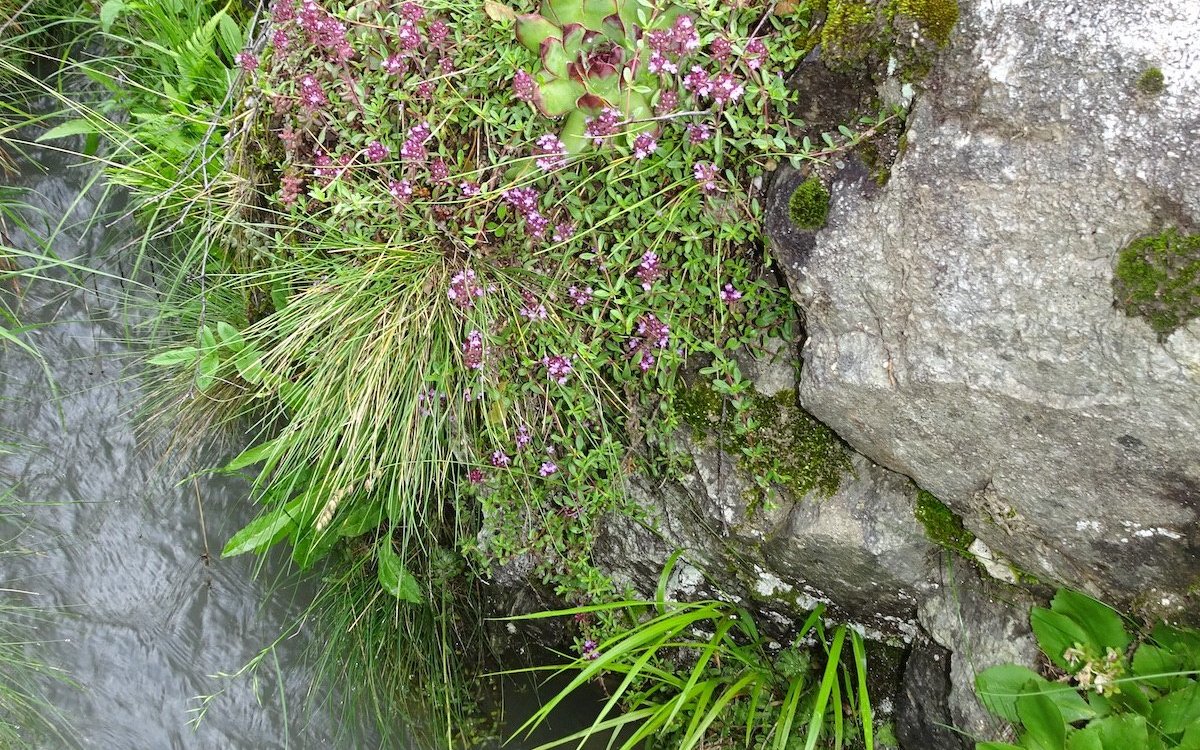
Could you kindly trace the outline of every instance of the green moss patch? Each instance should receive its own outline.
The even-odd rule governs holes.
[[[793,224],[799,228],[811,230],[819,229],[825,225],[828,215],[830,196],[829,192],[817,176],[813,175],[797,186],[789,199],[789,216]]]
[[[1180,234],[1176,229],[1169,229],[1159,234],[1140,238],[1127,245],[1119,254],[1113,280],[1115,301],[1128,315],[1144,318],[1160,336],[1166,336],[1200,314],[1200,235]]]
[[[917,24],[924,36],[939,46],[945,46],[949,39],[950,34],[959,17],[959,9],[957,0],[897,0],[896,11],[899,15],[906,16]]]
[[[1147,95],[1154,96],[1162,93],[1166,88],[1164,75],[1160,69],[1156,67],[1152,67],[1145,70],[1138,79],[1137,84],[1138,90]]]
[[[969,546],[975,539],[975,535],[965,528],[961,518],[932,494],[924,490],[920,490],[917,495],[914,511],[914,515],[923,526],[930,540],[942,547],[965,554]]]
[[[776,484],[786,487],[797,499],[815,491],[826,497],[836,492],[843,477],[852,471],[849,456],[844,446],[833,432],[798,406],[794,394],[787,392],[774,397],[751,394],[752,405],[749,411],[753,427],[739,430],[734,422],[735,415],[733,407],[722,408],[722,397],[706,384],[697,384],[690,387],[677,398],[676,406],[684,420],[693,428],[693,437],[699,442],[715,440],[721,449],[738,457],[739,467],[753,476],[759,484]]]

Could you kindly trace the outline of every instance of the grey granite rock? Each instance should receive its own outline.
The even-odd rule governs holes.
[[[785,230],[781,194],[769,198],[772,243],[808,325],[800,387],[802,405],[872,461],[911,477],[953,508],[990,549],[1044,580],[1065,583],[1113,601],[1179,617],[1200,611],[1188,595],[1200,582],[1200,319],[1160,341],[1148,324],[1113,307],[1114,255],[1131,239],[1166,226],[1194,227],[1200,217],[1200,60],[1195,43],[1200,4],[1186,0],[1150,4],[1044,0],[963,1],[960,23],[909,117],[906,150],[881,190],[851,161],[834,181],[829,224],[813,238]],[[1153,97],[1139,91],[1135,82],[1152,65],[1165,74],[1166,91]],[[785,189],[796,180],[784,169],[775,182]]]

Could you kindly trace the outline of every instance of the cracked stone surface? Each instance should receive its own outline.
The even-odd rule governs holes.
[[[800,388],[802,405],[870,459],[915,480],[953,508],[990,548],[1045,581],[1068,584],[1123,605],[1134,605],[1174,618],[1200,611],[1188,594],[1200,585],[1200,319],[1160,341],[1148,323],[1114,308],[1111,282],[1117,252],[1134,238],[1172,226],[1195,230],[1200,219],[1200,60],[1200,3],[1188,0],[1144,4],[1046,0],[963,0],[961,21],[910,115],[906,149],[881,190],[851,161],[835,180],[828,227],[811,238],[788,230],[782,208],[786,195],[772,196],[768,230],[795,299],[805,309],[807,324]],[[1136,80],[1150,66],[1163,70],[1167,89],[1157,97],[1138,92]],[[775,182],[785,187],[796,180],[785,168]]]

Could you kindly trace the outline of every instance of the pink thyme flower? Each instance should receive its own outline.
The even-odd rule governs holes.
[[[539,469],[539,475],[543,477],[547,477],[557,472],[558,468],[553,462],[547,461],[542,463]]]
[[[567,381],[569,376],[572,371],[572,366],[569,358],[561,355],[543,357],[542,364],[547,370],[548,377],[556,382],[560,385],[564,385]]]
[[[717,182],[718,174],[718,168],[714,164],[706,162],[696,162],[693,167],[694,176],[704,193],[712,193],[718,190]]]
[[[603,145],[605,139],[617,133],[620,116],[620,111],[610,108],[604,108],[596,118],[588,118],[585,127],[585,135],[593,139],[594,145],[599,146]]]
[[[407,66],[406,60],[399,55],[393,54],[386,57],[382,64],[382,70],[391,75],[401,74]]]
[[[652,30],[645,33],[645,38],[648,45],[653,51],[666,54],[671,48],[673,38],[671,33],[665,30]]]
[[[581,651],[583,658],[590,661],[593,661],[599,658],[600,654],[598,648],[598,644],[593,640],[589,639],[584,641]]]
[[[528,235],[536,239],[543,239],[549,226],[549,220],[539,212],[532,211],[525,214],[525,230]]]
[[[484,344],[482,334],[479,330],[472,330],[468,334],[466,339],[463,344],[463,349],[464,361],[468,369],[475,370],[482,368],[484,353]]]
[[[462,181],[459,186],[462,194],[467,197],[472,197],[480,195],[481,191],[481,187],[478,183],[471,181]]]
[[[295,19],[295,5],[294,0],[275,0],[271,5],[272,19],[276,25],[282,25]]]
[[[439,46],[449,35],[450,29],[446,22],[442,19],[438,19],[429,24],[427,31],[430,42],[435,46]]]
[[[396,37],[402,50],[406,51],[410,51],[414,50],[420,46],[422,42],[420,32],[415,23],[411,20],[406,20],[400,26]]]
[[[768,50],[761,38],[756,37],[749,40],[745,47],[743,58],[747,66],[752,70],[758,70],[762,65],[768,56]]]
[[[509,456],[502,450],[497,449],[491,454],[491,462],[494,467],[501,468],[505,468],[509,467],[511,460]]]
[[[285,205],[291,205],[296,202],[301,192],[303,184],[303,179],[299,175],[286,173],[281,178],[281,191],[279,201]]]
[[[648,62],[648,69],[651,74],[674,74],[678,73],[678,66],[659,51],[653,51]]]
[[[525,291],[522,295],[524,306],[519,309],[519,314],[532,322],[542,320],[548,320],[548,312],[546,308],[531,292]]]
[[[660,92],[658,100],[655,105],[655,114],[660,116],[672,113],[678,107],[678,93],[673,89],[665,89]]]
[[[724,37],[716,37],[710,44],[709,51],[709,55],[714,59],[722,62],[729,58],[732,52],[732,47],[730,41]]]
[[[673,44],[678,53],[682,55],[697,50],[700,45],[699,38],[692,18],[687,15],[681,15],[676,19],[672,30]]]
[[[328,104],[328,99],[323,87],[318,79],[309,73],[299,79],[301,105],[307,110],[315,111]]]
[[[650,133],[642,133],[637,136],[633,144],[635,160],[642,160],[646,158],[654,152],[657,148],[657,144],[655,139]]]
[[[421,99],[428,99],[432,97],[434,92],[435,86],[432,81],[422,81],[417,86],[415,92],[416,96]]]
[[[642,287],[646,291],[650,290],[654,282],[663,276],[663,272],[660,266],[658,257],[653,251],[648,251],[643,256],[637,270],[637,275]]]
[[[365,157],[370,161],[377,163],[382,161],[387,158],[390,153],[390,149],[385,145],[378,141],[372,141],[367,147],[364,152]]]
[[[576,229],[575,224],[571,222],[561,222],[555,225],[554,232],[552,236],[552,240],[557,243],[565,242],[569,240],[574,236]]]
[[[689,73],[684,77],[683,84],[684,88],[698,98],[708,96],[712,89],[712,83],[707,72],[702,68],[698,66],[692,66]]]
[[[402,203],[407,202],[411,197],[413,193],[413,187],[410,180],[404,179],[399,181],[392,181],[389,185],[389,194],[396,200]]]
[[[523,424],[518,426],[515,436],[515,443],[518,450],[525,448],[532,442],[532,438],[526,425]]]
[[[688,134],[690,143],[694,145],[708,140],[712,134],[712,129],[707,123],[689,123],[686,127]]]
[[[282,53],[286,53],[290,47],[291,42],[291,38],[285,30],[281,29],[277,29],[272,36],[272,45],[277,52]]]
[[[715,102],[719,105],[738,100],[744,94],[744,87],[733,74],[726,72],[721,72],[712,81],[712,96]]]
[[[468,475],[469,481],[473,484],[481,484],[484,480],[484,475],[481,469],[474,468],[469,470]]]
[[[580,289],[575,286],[571,286],[568,290],[568,297],[576,307],[581,308],[585,307],[592,299],[593,290],[590,286]]]
[[[566,157],[567,153],[565,144],[554,134],[544,134],[537,139],[535,143],[537,157],[536,162],[538,167],[545,171],[553,171],[566,165]]]
[[[452,277],[447,293],[448,298],[463,308],[473,307],[475,299],[484,296],[485,290],[483,286],[478,283],[476,273],[471,269],[465,269]]]
[[[670,330],[669,326],[661,321],[653,313],[646,313],[639,318],[636,331],[648,343],[659,349],[665,349],[669,344],[669,338]]]
[[[259,61],[256,55],[247,50],[238,53],[235,57],[235,63],[243,69],[247,73],[251,73],[258,69],[259,65]]]
[[[409,2],[404,2],[400,8],[400,15],[405,19],[414,22],[421,20],[425,14],[425,9],[421,6],[415,3]]]
[[[540,197],[536,190],[530,187],[520,187],[507,190],[503,193],[503,197],[506,202],[523,214],[528,214],[537,211]]]
[[[512,88],[514,96],[521,101],[533,101],[536,90],[536,83],[530,74],[523,70],[518,69],[514,75],[512,82]]]
[[[439,69],[445,74],[449,74],[454,72],[455,68],[454,60],[448,56],[444,56],[439,59]]]
[[[742,293],[738,290],[730,283],[726,283],[720,293],[720,297],[722,301],[728,304],[731,304],[741,299]]]

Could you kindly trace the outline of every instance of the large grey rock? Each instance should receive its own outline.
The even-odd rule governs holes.
[[[910,116],[906,150],[882,191],[859,169],[845,169],[835,181],[829,224],[814,241],[774,231],[775,249],[808,323],[800,388],[802,405],[873,461],[915,479],[956,510],[991,549],[1045,580],[1066,583],[1123,604],[1140,604],[1171,616],[1200,611],[1185,596],[1200,580],[1200,319],[1160,342],[1148,324],[1113,307],[1114,255],[1131,239],[1166,225],[1194,226],[1200,218],[1200,61],[1195,44],[1200,2],[1171,0],[1151,4],[1045,0],[963,1],[960,23]],[[1167,90],[1157,97],[1139,93],[1135,82],[1151,65],[1163,69]]]
[[[910,481],[855,454],[851,458],[852,470],[830,498],[815,493],[797,499],[782,491],[769,507],[758,507],[751,482],[730,455],[684,437],[695,467],[677,483],[633,485],[636,500],[651,513],[646,526],[620,516],[608,520],[593,556],[619,579],[646,593],[652,592],[668,556],[676,549],[683,549],[685,562],[670,581],[669,594],[682,600],[718,594],[743,599],[783,621],[802,616],[819,603],[827,604],[830,616],[859,623],[876,635],[910,638],[914,633],[918,598],[935,571],[936,548],[928,541],[913,514],[915,490]]]

